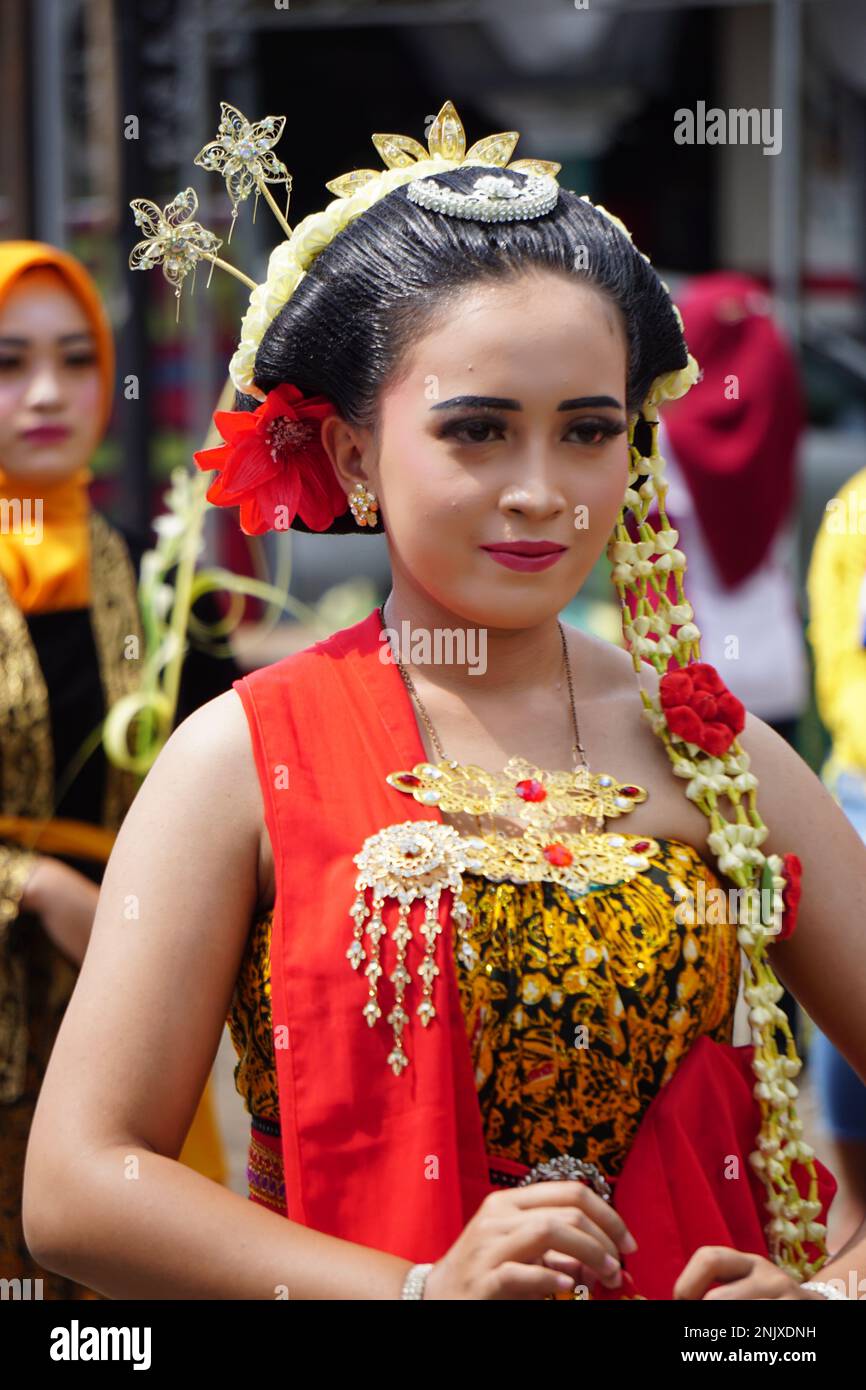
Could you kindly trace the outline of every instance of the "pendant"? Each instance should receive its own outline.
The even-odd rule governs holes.
[[[437,764],[419,763],[409,771],[392,772],[386,776],[386,781],[398,790],[411,794],[420,804],[437,805],[445,813],[464,812],[474,816],[487,815],[509,816],[527,825],[548,826],[559,820],[575,817],[592,817],[598,821],[623,815],[648,798],[646,790],[633,784],[620,783],[609,774],[592,774],[586,767],[567,772],[542,770],[519,758],[511,758],[501,773],[490,773],[476,766],[444,761]]]
[[[368,999],[362,1012],[371,1028],[382,1015],[378,1000],[378,981],[383,972],[380,943],[387,930],[381,912],[387,898],[396,899],[400,908],[391,938],[396,947],[396,965],[389,977],[395,987],[395,1002],[386,1019],[393,1029],[394,1045],[386,1060],[398,1077],[409,1061],[402,1044],[402,1034],[409,1017],[404,1007],[405,990],[412,978],[405,964],[408,945],[413,935],[407,920],[413,903],[420,900],[426,905],[420,930],[425,942],[425,953],[418,974],[422,982],[421,998],[415,1011],[425,1028],[437,1014],[433,999],[433,981],[441,973],[434,957],[436,940],[442,929],[437,917],[441,893],[450,887],[456,900],[462,885],[461,872],[473,862],[464,849],[462,838],[453,827],[437,822],[410,821],[387,827],[368,838],[354,860],[359,869],[355,882],[357,896],[350,911],[355,923],[354,938],[346,954],[355,970],[367,959]],[[372,890],[372,912],[367,905],[366,890]],[[369,950],[364,949],[364,936],[368,939]]]
[[[437,805],[443,812],[509,816],[525,828],[516,835],[497,830],[467,836],[443,821],[412,821],[390,825],[368,838],[354,860],[359,871],[355,880],[356,897],[349,914],[354,921],[353,939],[345,954],[356,972],[364,961],[369,995],[361,1013],[372,1028],[382,1016],[377,984],[384,971],[382,941],[393,942],[395,963],[388,977],[394,985],[394,1004],[386,1019],[393,1029],[393,1046],[386,1060],[397,1077],[410,1062],[403,1045],[403,1032],[409,1020],[407,992],[413,980],[406,963],[409,942],[414,938],[408,921],[414,902],[424,902],[424,915],[419,928],[426,947],[417,973],[422,989],[414,1011],[425,1028],[435,1018],[434,981],[441,973],[435,959],[437,938],[443,931],[437,916],[442,892],[451,890],[450,915],[458,933],[465,927],[469,912],[460,896],[466,870],[494,882],[526,883],[544,881],[558,883],[574,896],[582,896],[599,886],[615,886],[646,870],[661,847],[647,836],[557,829],[558,823],[578,816],[602,819],[625,814],[647,798],[646,789],[582,768],[568,773],[543,771],[520,759],[511,759],[501,774],[491,774],[473,765],[419,763],[410,771],[387,774],[387,783],[425,805]],[[399,904],[391,936],[382,916],[387,901]]]

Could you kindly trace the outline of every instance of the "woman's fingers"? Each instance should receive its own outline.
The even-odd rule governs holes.
[[[566,1274],[572,1278],[577,1285],[585,1285],[591,1290],[595,1287],[598,1277],[595,1271],[590,1269],[579,1260],[556,1251],[547,1251],[542,1258],[542,1262],[545,1266],[558,1272]]]
[[[566,1276],[540,1265],[534,1265],[506,1260],[494,1268],[487,1278],[486,1298],[493,1300],[518,1299],[542,1299],[552,1294],[566,1292],[574,1286],[574,1281]]]
[[[580,1209],[599,1227],[608,1235],[618,1249],[624,1253],[633,1253],[637,1248],[637,1243],[622,1218],[613,1207],[584,1183],[572,1180],[543,1182],[509,1190],[515,1205],[520,1208],[564,1206]]]
[[[549,1208],[527,1209],[531,1211],[546,1211],[556,1216],[560,1221],[564,1222],[594,1239],[606,1252],[619,1262],[620,1253],[611,1236],[599,1226],[580,1208],[555,1207]],[[517,1229],[529,1218],[525,1209],[513,1213],[512,1219],[500,1227],[503,1235],[507,1235],[509,1231]]]
[[[576,1228],[581,1214],[554,1207],[524,1212],[508,1234],[493,1244],[490,1254],[494,1264],[515,1260],[533,1264],[550,1251],[569,1256],[587,1266],[604,1283],[610,1287],[617,1287],[621,1281],[621,1267],[618,1259],[608,1248],[609,1242],[601,1231],[597,1236]]]
[[[701,1246],[693,1253],[674,1284],[673,1300],[700,1300],[704,1298],[711,1285],[717,1282],[724,1283],[746,1279],[753,1271],[760,1257],[728,1247],[712,1246]]]

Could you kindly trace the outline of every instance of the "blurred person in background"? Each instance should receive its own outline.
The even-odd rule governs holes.
[[[101,743],[75,771],[75,755],[115,701],[136,688],[142,663],[126,659],[128,638],[136,634],[143,653],[136,572],[148,540],[113,526],[89,501],[90,461],[108,425],[112,407],[115,355],[113,335],[97,287],[83,265],[71,255],[36,241],[0,242],[0,1278],[41,1278],[43,1298],[96,1298],[98,1294],[38,1266],[26,1248],[20,1220],[25,1153],[33,1112],[51,1050],[86,951],[106,860],[113,838],[137,790],[138,779],[108,762]],[[235,664],[191,649],[184,665],[178,712],[179,719],[224,690],[238,674]],[[217,1182],[225,1181],[225,1163],[208,1086],[189,1134],[181,1159]]]
[[[771,316],[771,301],[761,284],[745,274],[723,271],[693,278],[679,302],[686,338],[703,371],[703,378],[686,396],[666,407],[660,425],[660,449],[668,469],[667,513],[687,557],[690,601],[702,633],[702,657],[723,672],[730,689],[748,708],[795,747],[797,724],[808,701],[809,674],[794,570],[791,522],[796,485],[797,446],[807,420],[795,354]],[[796,1002],[787,989],[781,1001],[796,1037],[798,1027]]]
[[[814,546],[808,576],[810,615],[808,635],[814,654],[817,708],[833,742],[822,772],[822,778],[862,838],[866,842],[866,468],[849,480],[828,507]],[[809,1049],[823,1122],[834,1141],[838,1170],[844,1177],[847,1206],[839,1214],[850,1231],[866,1214],[866,1087],[828,1037],[816,1026]]]
[[[660,449],[668,467],[667,511],[687,558],[691,602],[702,633],[702,657],[723,670],[729,687],[750,710],[794,745],[798,719],[807,705],[809,675],[793,562],[790,524],[795,497],[797,446],[807,421],[796,356],[771,316],[770,297],[757,281],[741,273],[721,272],[693,278],[679,302],[686,338],[703,371],[702,380],[684,397],[668,406],[662,417]]]

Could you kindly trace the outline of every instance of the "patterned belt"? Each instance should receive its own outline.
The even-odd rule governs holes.
[[[279,1123],[275,1121],[253,1115],[252,1119],[247,1167],[246,1171],[250,1200],[267,1207],[281,1215],[286,1216],[285,1185]]]
[[[285,1187],[279,1122],[270,1118],[253,1115],[251,1121],[251,1135],[247,1171],[250,1199],[285,1215]],[[495,1187],[517,1187],[540,1181],[562,1180],[571,1178],[587,1182],[606,1201],[610,1200],[611,1188],[596,1166],[567,1154],[539,1162],[532,1167],[504,1157],[487,1157],[490,1184]]]

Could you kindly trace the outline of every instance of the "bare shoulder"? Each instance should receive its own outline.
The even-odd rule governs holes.
[[[169,798],[187,814],[191,825],[206,817],[212,843],[230,842],[255,857],[258,905],[273,901],[270,885],[273,875],[269,857],[270,844],[264,824],[263,804],[247,718],[239,695],[230,689],[194,710],[172,733],[155,762],[136,801],[151,782],[150,797]]]
[[[679,841],[694,848],[712,869],[715,861],[706,844],[710,826],[702,812],[685,795],[684,783],[674,775],[666,748],[645,717],[640,688],[652,697],[658,691],[658,678],[653,668],[644,661],[636,673],[630,653],[605,639],[566,627],[580,713],[580,726],[589,765],[595,771],[609,773],[625,783],[632,782],[647,789],[648,799],[628,814],[628,832]]]
[[[250,749],[247,719],[240,699],[235,691],[228,690],[203,704],[184,719],[173,732],[166,746],[170,743],[176,747],[181,743],[189,752],[197,749],[213,754],[218,747],[223,757],[239,764],[244,762]]]
[[[637,677],[631,655],[622,647],[599,635],[563,624],[573,669],[581,672],[583,687],[587,698],[606,697],[612,694],[635,694]],[[640,673],[642,682],[651,693],[657,688],[658,678],[654,669],[646,662],[641,662]]]
[[[749,714],[740,742],[750,755],[750,769],[758,779],[758,808],[769,832],[761,847],[765,854],[796,854],[802,865],[802,893],[794,934],[771,944],[769,954],[773,968],[811,1016],[866,1082],[866,1015],[862,1009],[866,990],[866,845],[820,779],[794,749],[762,721]]]
[[[768,854],[796,853],[801,857],[820,846],[822,835],[829,837],[841,832],[845,840],[860,843],[855,831],[818,776],[794,748],[766,723],[751,713],[747,713],[745,727],[738,740],[750,757],[749,769],[758,779],[757,795],[759,811],[770,832],[761,848]],[[862,849],[863,865],[866,865],[866,849]]]
[[[202,705],[177,726],[160,755],[161,759],[170,758],[173,763],[179,765],[189,758],[207,768],[209,777],[235,787],[240,798],[255,804],[258,791],[257,776],[248,722],[240,697],[231,689]]]

